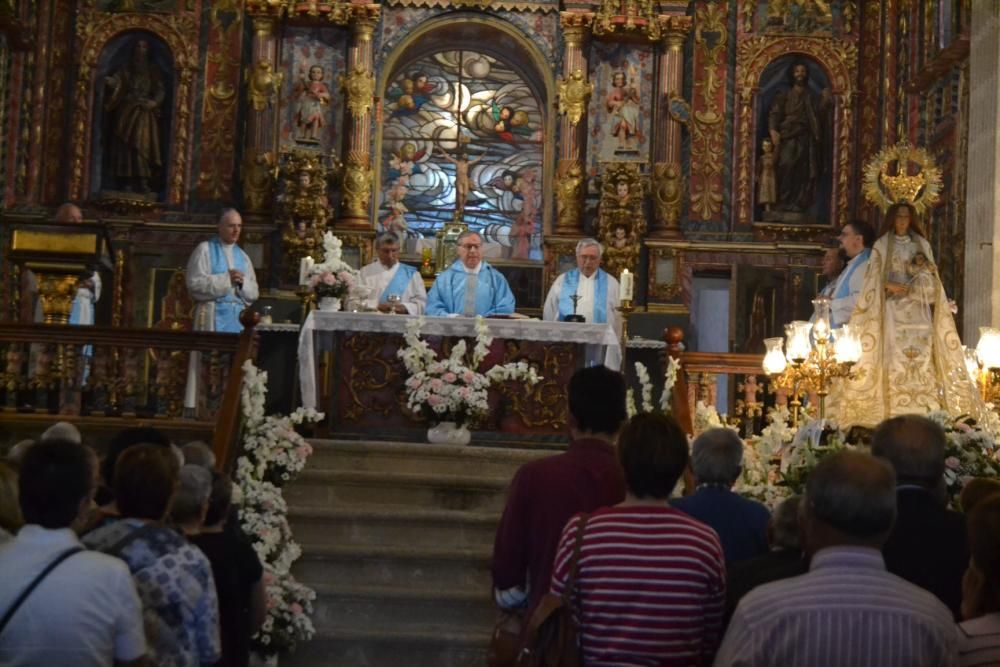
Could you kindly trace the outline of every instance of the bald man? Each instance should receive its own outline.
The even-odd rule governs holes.
[[[244,329],[239,320],[241,312],[258,299],[259,290],[253,266],[249,256],[237,245],[242,229],[242,219],[238,211],[228,207],[220,214],[217,237],[198,245],[189,259],[186,272],[186,280],[189,293],[196,303],[194,315],[194,329],[202,331],[240,333]],[[188,378],[184,404],[185,410],[194,410],[197,403],[197,389],[201,355],[193,352],[190,357]]]

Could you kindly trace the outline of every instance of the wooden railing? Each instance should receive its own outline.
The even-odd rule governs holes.
[[[259,316],[247,310],[241,319],[245,327],[243,334],[106,327],[0,323],[0,422],[11,422],[33,415],[64,415],[68,418],[134,420],[152,423],[194,419],[211,429],[213,446],[220,467],[229,468],[234,457],[240,422],[240,393],[243,363],[255,355],[254,327]],[[200,407],[195,415],[183,415],[183,398],[187,379],[190,353],[200,353]]]
[[[684,351],[683,341],[684,333],[680,327],[670,327],[663,333],[667,346],[667,354],[680,362],[681,368],[673,388],[672,405],[673,413],[687,433],[693,433],[693,421],[694,407],[699,399],[707,403],[715,401],[715,375],[722,374],[747,378],[757,378],[763,376],[762,366],[763,354],[696,352]],[[743,390],[745,399],[741,400],[743,414],[737,416],[748,417],[759,416],[761,403],[756,400],[756,391]]]

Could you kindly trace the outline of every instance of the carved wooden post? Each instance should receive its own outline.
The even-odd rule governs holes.
[[[585,154],[587,129],[586,112],[593,86],[588,80],[588,65],[585,51],[594,15],[590,12],[569,11],[562,12],[560,18],[565,44],[563,64],[563,78],[559,81],[560,142],[556,189],[557,211],[556,234],[583,234],[582,203],[584,180],[584,166],[581,158]]]
[[[347,19],[351,32],[351,44],[348,51],[347,74],[341,77],[341,84],[346,94],[345,130],[343,152],[344,169],[341,214],[336,224],[336,229],[368,229],[373,182],[370,151],[373,97],[374,93],[373,52],[373,34],[379,18],[380,6],[376,4],[363,5],[351,5],[348,9]]]
[[[684,191],[681,167],[681,123],[670,115],[670,99],[682,96],[684,80],[683,46],[692,24],[691,16],[660,16],[659,20],[665,31],[663,42],[664,48],[660,56],[658,91],[659,100],[656,127],[663,129],[655,134],[653,176],[653,187],[655,215],[650,231],[650,238],[677,238],[681,236],[679,224]]]
[[[241,173],[245,211],[249,213],[261,213],[270,209],[273,196],[273,180],[270,175],[275,145],[275,119],[278,91],[282,82],[278,75],[276,24],[284,8],[266,2],[249,0],[247,10],[252,19],[253,32],[250,68],[247,83],[250,104],[247,122],[245,155]],[[255,178],[262,169],[264,178]]]

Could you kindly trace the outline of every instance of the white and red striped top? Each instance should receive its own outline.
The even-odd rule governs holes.
[[[709,664],[720,641],[725,594],[724,558],[718,537],[712,529],[682,512],[665,506],[619,506],[597,510],[587,521],[581,550],[574,608],[580,613],[580,630],[585,664],[661,666]],[[576,515],[564,527],[556,557],[551,592],[561,595],[568,576],[580,515]]]

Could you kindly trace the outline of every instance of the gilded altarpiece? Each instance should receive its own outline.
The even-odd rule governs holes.
[[[317,151],[324,154],[339,153],[343,128],[341,126],[344,110],[344,94],[338,78],[347,71],[346,57],[348,45],[348,32],[341,28],[331,27],[287,27],[282,36],[279,69],[282,73],[281,110],[279,121],[279,144],[282,151],[293,147]]]

